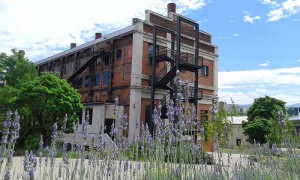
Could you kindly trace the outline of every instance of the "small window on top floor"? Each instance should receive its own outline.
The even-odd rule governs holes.
[[[120,48],[121,49],[117,49],[116,54],[116,58],[117,62],[119,60],[121,60],[122,56],[122,49]]]
[[[206,77],[208,76],[208,66],[202,66],[201,71],[201,76]]]

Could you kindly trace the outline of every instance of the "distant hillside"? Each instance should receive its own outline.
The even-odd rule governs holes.
[[[239,107],[243,108],[247,108],[247,109],[253,104],[239,104]]]
[[[286,107],[294,107],[299,108],[300,107],[300,103],[296,103],[296,104],[287,105]]]

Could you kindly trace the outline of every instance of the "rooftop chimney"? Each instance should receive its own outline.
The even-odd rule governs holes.
[[[76,47],[76,43],[70,43],[70,49],[72,49]]]
[[[102,33],[95,33],[95,39],[98,39],[102,37]]]
[[[176,13],[176,4],[174,3],[168,3],[167,7],[168,13],[169,14],[171,12]]]

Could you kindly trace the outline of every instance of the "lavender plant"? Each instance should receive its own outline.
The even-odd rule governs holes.
[[[216,104],[217,98],[212,99],[211,115],[207,119],[211,128],[206,128],[204,122],[198,123],[195,108],[188,103],[188,83],[181,80],[178,72],[174,82],[177,87],[176,101],[171,100],[166,104],[167,110],[167,120],[161,118],[162,105],[158,104],[154,111],[152,119],[154,126],[154,135],[151,134],[147,124],[140,124],[140,120],[136,119],[132,142],[128,142],[126,134],[128,130],[128,117],[125,113],[119,120],[115,119],[111,129],[110,135],[113,140],[111,145],[106,140],[107,136],[100,125],[98,134],[88,135],[89,112],[83,121],[80,135],[78,121],[75,126],[75,131],[72,140],[67,140],[65,132],[68,118],[66,114],[62,127],[54,123],[51,138],[51,145],[44,147],[42,136],[37,152],[27,152],[23,158],[23,168],[12,168],[16,165],[12,162],[21,158],[13,156],[14,144],[19,135],[18,130],[20,130],[18,113],[8,112],[4,124],[3,135],[1,147],[2,157],[0,157],[3,179],[89,179],[93,180],[100,179],[205,179],[300,179],[299,171],[300,165],[298,143],[285,133],[285,126],[283,114],[279,112],[279,123],[282,129],[283,145],[264,145],[254,144],[253,155],[245,154],[235,155],[230,153],[224,153],[222,147],[222,137],[229,133],[227,126],[220,126],[225,121],[219,114]],[[214,153],[204,152],[205,136],[209,132],[212,136],[211,141],[214,145]],[[116,116],[118,109],[118,98],[116,98],[113,110]],[[197,141],[195,135],[191,132],[197,132]],[[78,140],[81,134],[83,141]],[[67,144],[72,144],[69,150]],[[121,122],[117,127],[116,121]],[[60,158],[58,152],[62,152]]]

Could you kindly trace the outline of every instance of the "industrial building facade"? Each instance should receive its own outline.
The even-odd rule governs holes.
[[[113,124],[118,127],[123,114],[127,114],[129,127],[127,131],[123,133],[131,140],[136,127],[136,121],[140,125],[150,122],[151,87],[152,67],[153,56],[158,55],[163,51],[167,59],[173,57],[172,49],[177,49],[177,45],[176,28],[178,17],[193,22],[195,22],[176,13],[176,5],[171,2],[168,6],[168,17],[149,10],[145,10],[145,20],[133,18],[132,25],[104,36],[100,33],[95,33],[95,40],[89,42],[78,46],[72,42],[70,49],[39,61],[36,64],[39,73],[46,71],[55,71],[59,73],[61,77],[68,80],[78,91],[81,95],[81,100],[84,106],[82,117],[83,119],[88,112],[90,117],[88,130],[90,134],[98,134],[100,125],[104,126],[104,133],[109,133]],[[197,99],[192,102],[197,105],[197,118],[200,123],[201,115],[208,112],[211,104],[211,97],[217,95],[218,65],[218,54],[217,47],[212,44],[211,39],[211,35],[202,31],[195,32],[195,28],[184,22],[179,23],[181,28],[180,39],[180,51],[187,57],[194,56],[197,51],[199,55],[199,61],[196,68],[192,72],[180,67],[180,78],[188,81],[192,94],[195,93],[194,81],[198,83],[197,94]],[[156,80],[160,78],[161,81],[172,69],[170,61],[156,61],[155,66]],[[161,87],[157,86],[155,91],[154,104],[169,97],[169,86]],[[114,113],[113,105],[115,97],[118,97],[118,113]],[[155,26],[159,27],[155,35],[157,37],[154,46],[153,41],[154,36],[153,31]],[[196,32],[199,38],[198,46],[195,46],[195,36]],[[170,85],[172,77],[165,83]],[[155,54],[153,54],[153,47],[155,46]],[[175,36],[172,36],[170,32],[174,32]],[[164,72],[163,76],[158,73]],[[199,48],[196,52],[195,47]]]

